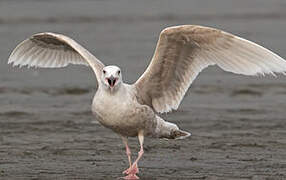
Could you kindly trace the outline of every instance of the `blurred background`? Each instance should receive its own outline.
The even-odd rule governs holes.
[[[120,172],[128,165],[121,140],[115,134],[99,125],[90,113],[90,104],[96,89],[95,77],[88,67],[74,66],[58,69],[39,69],[15,68],[7,64],[8,57],[17,44],[35,33],[47,31],[62,33],[71,37],[88,49],[107,65],[114,64],[122,68],[125,82],[133,83],[145,70],[153,54],[160,31],[169,26],[185,24],[196,24],[218,28],[253,41],[270,49],[286,59],[286,0],[195,0],[86,0],[0,0],[0,179],[30,179],[34,178],[47,179],[55,178],[64,179],[113,179],[120,176]],[[192,132],[193,136],[185,141],[172,141],[147,139],[145,145],[145,154],[142,162],[141,179],[286,179],[286,126],[285,122],[286,112],[286,78],[282,76],[275,77],[246,77],[224,72],[216,67],[211,67],[203,71],[192,85],[178,111],[168,115],[162,115],[165,119],[177,123],[181,128]],[[138,144],[136,138],[130,142],[134,152],[138,152]]]

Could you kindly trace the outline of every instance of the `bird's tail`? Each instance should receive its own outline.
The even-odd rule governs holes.
[[[176,124],[168,122],[164,120],[158,116],[156,116],[157,120],[157,124],[155,132],[155,136],[160,138],[175,139],[183,139],[188,137],[191,136],[191,133],[184,131],[180,130],[178,126]]]

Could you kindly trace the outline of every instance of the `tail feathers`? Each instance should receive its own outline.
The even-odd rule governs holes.
[[[192,135],[191,134],[191,133],[184,131],[180,130],[178,126],[176,124],[165,121],[161,118],[158,115],[157,118],[157,126],[155,132],[155,136],[160,138],[175,139],[184,139]]]
[[[183,131],[179,129],[177,130],[171,131],[170,135],[170,139],[184,139],[192,135],[191,134],[191,133],[184,131]]]

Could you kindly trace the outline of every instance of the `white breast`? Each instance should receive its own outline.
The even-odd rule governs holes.
[[[136,110],[131,107],[134,107],[134,102],[132,97],[132,93],[130,93],[130,89],[128,85],[122,84],[122,87],[116,93],[112,94],[104,90],[99,88],[93,100],[92,109],[93,112],[96,116],[98,121],[105,126],[106,126],[113,129],[115,127],[119,126],[124,125],[125,121],[123,119],[129,116]]]

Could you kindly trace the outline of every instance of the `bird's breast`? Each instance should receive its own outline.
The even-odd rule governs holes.
[[[136,126],[140,123],[140,119],[137,118],[136,113],[138,110],[138,108],[136,108],[136,103],[135,103],[133,98],[128,94],[124,94],[124,93],[116,95],[111,96],[103,93],[100,93],[95,95],[92,106],[92,110],[97,119],[102,125],[122,134],[121,132]]]

